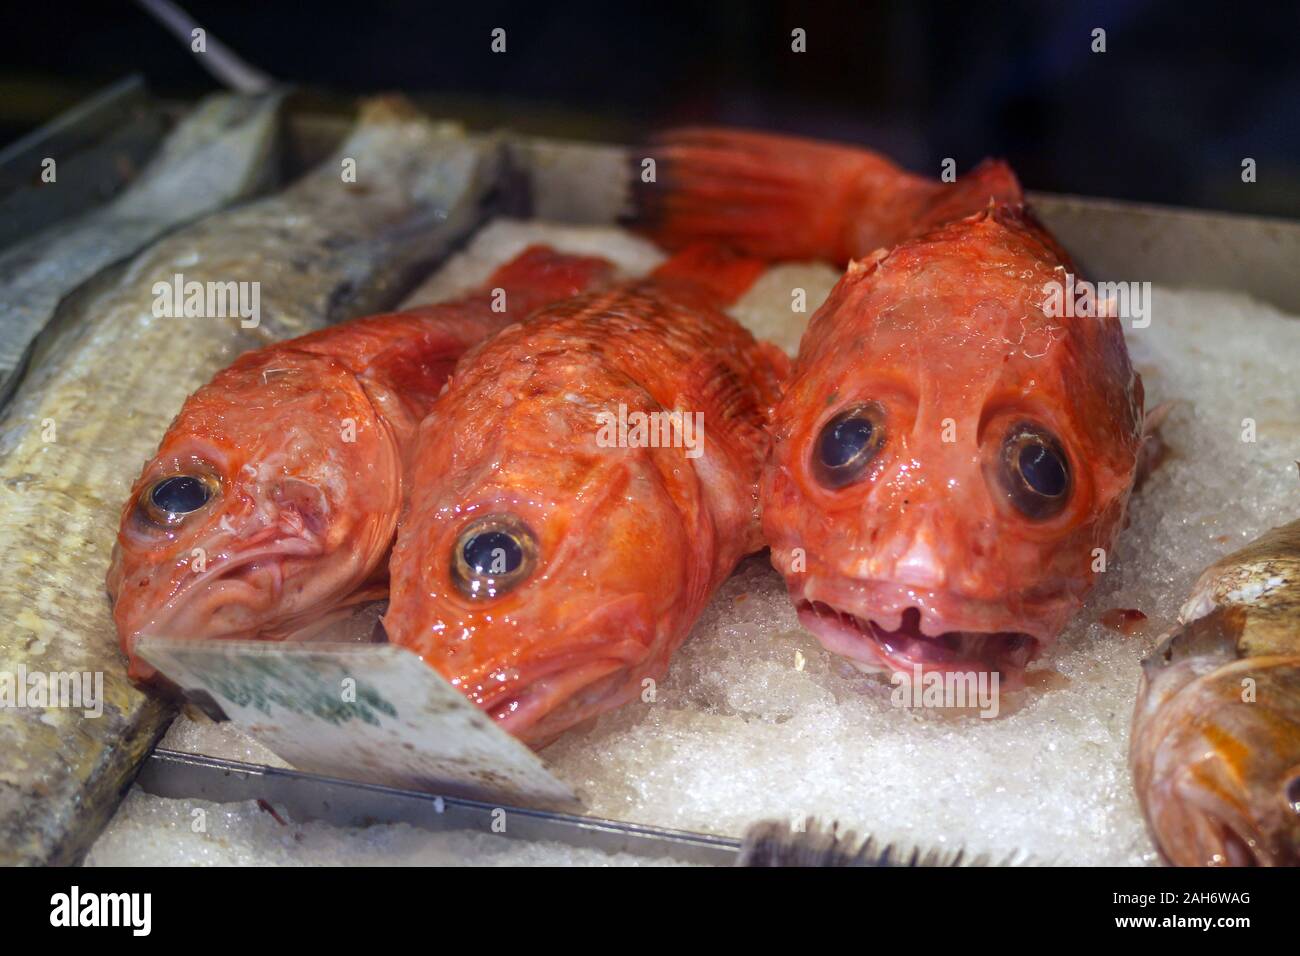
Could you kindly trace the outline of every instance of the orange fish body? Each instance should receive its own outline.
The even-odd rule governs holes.
[[[857,256],[806,330],[787,389],[774,413],[774,452],[762,483],[763,531],[803,622],[829,649],[871,670],[1001,672],[1004,688],[1020,682],[1025,664],[1053,641],[1099,571],[1122,523],[1142,436],[1142,387],[1130,364],[1118,319],[1049,316],[1047,289],[1074,270],[1066,254],[1020,205],[1014,177],[986,164],[961,185],[920,187],[904,174],[897,201],[887,200],[880,214],[858,202],[818,209],[815,230],[784,221],[819,204],[806,185],[822,179],[833,200],[840,184],[876,171],[872,195],[889,195],[878,160],[858,151],[748,134],[715,133],[706,142],[677,138],[666,175],[687,193],[660,198],[658,225],[679,241],[694,233],[731,240],[742,248],[772,256]],[[684,217],[688,205],[713,226],[694,225]],[[746,158],[757,152],[766,158],[746,177]],[[781,154],[792,154],[793,172],[782,172]],[[743,210],[753,204],[755,220],[746,228]]]
[[[760,343],[718,308],[757,276],[758,264],[728,262],[706,252],[688,252],[648,279],[553,305],[468,354],[420,430],[411,467],[411,492],[391,561],[392,595],[384,625],[390,641],[413,650],[512,733],[538,746],[582,720],[642,695],[646,680],[658,680],[710,596],[743,555],[760,547],[757,507],[759,472],[768,450],[766,416],[787,363],[778,350]]]
[[[244,354],[188,399],[135,484],[124,508],[108,582],[118,631],[135,679],[151,678],[153,670],[131,653],[137,637],[146,633],[192,639],[231,638],[281,639],[302,634],[355,604],[385,595],[385,566],[402,500],[402,469],[419,424],[461,355],[472,345],[547,302],[572,295],[610,277],[613,268],[603,260],[559,255],[541,247],[527,250],[492,277],[484,290],[448,303],[352,321]]]

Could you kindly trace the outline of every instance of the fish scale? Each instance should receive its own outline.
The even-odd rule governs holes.
[[[758,548],[757,482],[768,448],[766,417],[788,364],[783,352],[754,338],[720,308],[751,284],[762,265],[702,247],[670,260],[650,278],[551,305],[462,357],[445,393],[421,425],[410,467],[412,489],[390,564],[392,593],[384,623],[390,642],[413,650],[509,731],[538,747],[586,718],[630,701],[660,678],[709,597],[745,553]],[[682,448],[624,440],[601,444],[599,421],[626,413],[663,414],[701,415],[705,432],[693,458]],[[471,586],[466,574],[486,574],[471,553],[477,536],[490,534],[504,561],[508,538],[518,559]],[[722,368],[736,388],[719,391],[711,380]],[[495,576],[519,573],[508,587]]]
[[[387,596],[386,561],[402,499],[401,465],[418,428],[464,350],[541,307],[607,281],[612,266],[604,259],[563,255],[543,246],[531,246],[496,271],[480,289],[456,298],[402,312],[367,316],[247,352],[188,398],[125,502],[108,585],[123,646],[132,656],[130,676],[145,680],[155,671],[132,651],[140,636],[183,636],[186,640],[300,639],[367,601]],[[178,482],[203,489],[201,500],[191,508],[163,514],[156,493]],[[340,443],[340,421],[352,423],[351,439]],[[207,556],[201,568],[192,565],[195,552]]]
[[[1070,257],[1027,208],[1018,181],[1006,164],[987,160],[952,183],[927,182],[864,150],[790,137],[722,130],[685,130],[665,136],[656,147],[666,172],[661,184],[642,184],[637,198],[644,226],[670,247],[689,241],[727,241],[750,256],[851,260],[845,274],[806,326],[792,373],[773,415],[773,448],[762,485],[763,531],[803,623],[832,651],[867,669],[910,673],[916,667],[967,673],[998,672],[1006,690],[1020,684],[1028,660],[1050,647],[1100,573],[1096,550],[1110,551],[1120,530],[1143,439],[1143,389],[1130,361],[1118,315],[1058,314],[1047,292],[1065,285],[1076,269]]]
[[[0,637],[0,665],[5,671],[102,672],[105,713],[96,719],[69,708],[0,708],[0,848],[1,863],[75,863],[114,808],[125,784],[169,717],[167,707],[130,686],[102,585],[115,534],[120,500],[185,396],[246,349],[390,305],[476,220],[480,201],[495,172],[496,146],[471,144],[456,127],[431,123],[396,101],[371,102],[336,156],[279,195],[208,218],[162,240],[89,292],[65,303],[38,347],[44,358],[24,382],[0,425],[0,488],[0,616],[13,623]],[[179,272],[189,281],[260,282],[261,325],[242,329],[237,318],[159,319],[152,314],[153,284]],[[355,158],[360,185],[342,183],[340,161]],[[44,442],[41,422],[54,420],[57,440]]]

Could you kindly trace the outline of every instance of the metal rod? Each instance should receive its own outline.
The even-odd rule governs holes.
[[[364,826],[379,823],[405,823],[434,831],[472,831],[537,842],[552,841],[578,847],[712,865],[733,865],[741,845],[738,839],[618,821],[442,796],[157,748],[142,769],[138,782],[145,791],[157,796],[228,802],[262,800],[284,808],[297,821],[321,820],[339,826]]]

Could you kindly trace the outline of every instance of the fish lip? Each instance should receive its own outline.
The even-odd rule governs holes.
[[[503,729],[515,736],[526,738],[530,728],[568,704],[577,700],[584,689],[604,681],[607,677],[627,673],[632,666],[619,658],[597,658],[574,667],[555,671],[549,675],[532,680],[521,687],[511,688],[509,694],[485,709],[489,717]]]
[[[283,590],[285,577],[280,573],[262,576],[267,584],[261,587],[242,579],[241,574],[249,565],[281,558],[311,558],[323,553],[323,545],[313,537],[296,536],[291,538],[282,538],[269,545],[253,549],[222,561],[189,578],[162,606],[149,621],[132,631],[130,643],[143,636],[157,635],[188,638],[196,635],[166,634],[170,625],[182,614],[187,603],[199,589],[225,585],[224,590],[244,589],[254,599],[260,598],[262,604],[269,605],[277,601]],[[255,627],[201,634],[196,636],[206,639],[236,639],[257,637],[265,631],[265,621]]]
[[[936,637],[951,631],[1026,633],[1045,648],[1051,645],[1079,602],[1067,589],[1062,588],[1029,600],[1021,594],[1014,601],[977,599],[946,590],[923,588],[892,580],[869,580],[786,575],[791,600],[798,606],[802,602],[823,603],[842,613],[874,621],[886,630],[898,630],[905,612],[914,609],[920,613],[919,629],[922,635]]]
[[[520,670],[516,665],[498,665],[482,670],[485,675],[500,673],[504,670],[513,671],[513,679],[504,682],[491,693],[477,695],[473,701],[484,711],[493,710],[502,700],[516,696],[531,685],[565,671],[582,667],[591,661],[604,660],[616,660],[630,668],[645,659],[648,650],[643,643],[628,638],[584,647],[580,653],[569,652],[549,655]],[[473,678],[461,677],[460,684],[464,685],[474,682]]]
[[[1026,668],[1050,643],[1041,626],[1002,614],[990,616],[986,607],[973,608],[969,602],[956,596],[926,592],[923,596],[905,588],[906,599],[899,600],[897,586],[860,589],[855,598],[838,590],[833,599],[826,587],[818,588],[815,582],[792,594],[800,622],[829,650],[865,670],[912,673],[918,667],[922,673],[963,673],[998,672],[1005,690],[1022,688]]]
[[[504,729],[516,736],[526,737],[528,728],[571,701],[585,688],[611,674],[631,671],[646,659],[647,647],[636,640],[624,639],[582,649],[581,654],[567,653],[551,655],[516,673],[514,679],[502,683],[493,693],[471,696],[475,704]],[[491,673],[499,673],[502,668],[496,667]]]
[[[1192,767],[1186,765],[1167,785],[1170,791],[1166,797],[1173,816],[1162,821],[1161,829],[1167,839],[1171,826],[1180,831],[1178,839],[1169,840],[1169,850],[1160,842],[1160,851],[1176,865],[1209,866],[1270,866],[1277,865],[1268,843],[1257,826],[1230,801],[1219,795],[1197,780]]]
[[[788,591],[802,623],[830,652],[849,659],[862,669],[912,673],[919,667],[922,672],[998,672],[1005,692],[1022,688],[1027,665],[1048,649],[1079,602],[1066,588],[1038,595],[1034,602],[982,601],[956,593],[919,588],[889,580],[829,579],[814,575],[787,575]],[[889,643],[883,635],[905,636],[906,643]]]

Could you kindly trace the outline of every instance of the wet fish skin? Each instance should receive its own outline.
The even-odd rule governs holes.
[[[0,405],[17,383],[31,340],[46,326],[63,297],[104,268],[129,257],[161,235],[185,223],[251,196],[277,181],[280,114],[284,96],[279,92],[255,98],[220,94],[208,97],[182,119],[138,177],[118,196],[104,206],[70,222],[55,226],[0,253]]]
[[[764,530],[803,622],[832,650],[870,669],[998,671],[1007,690],[1018,684],[1027,662],[1050,646],[1095,580],[1097,548],[1108,554],[1120,529],[1135,477],[1142,432],[1142,386],[1128,359],[1118,319],[1051,319],[1041,308],[1043,286],[1070,269],[1015,207],[994,207],[854,263],[810,323],[788,388],[776,411],[775,452],[763,479]],[[841,486],[829,486],[814,467],[819,446],[836,415],[872,402],[880,409],[882,443],[857,476]],[[1051,447],[1068,476],[1056,513],[1038,517],[1002,474],[1003,455],[1021,434],[1034,434],[1034,448]]]
[[[85,851],[170,715],[167,707],[130,685],[102,586],[121,506],[132,480],[187,395],[245,350],[395,304],[413,281],[478,219],[480,201],[495,175],[496,149],[468,142],[457,128],[431,123],[395,102],[372,103],[333,159],[274,197],[208,217],[161,240],[118,272],[112,283],[64,304],[41,347],[42,363],[31,370],[0,423],[0,582],[0,670],[103,673],[104,716],[93,720],[66,708],[0,710],[0,863],[74,862]],[[243,328],[237,318],[169,318],[153,315],[154,285],[179,272],[191,281],[260,281],[261,322],[256,328]],[[339,172],[344,157],[356,161],[358,183],[343,183]]]
[[[1183,866],[1300,865],[1300,520],[1268,532],[1244,548],[1219,560],[1202,574],[1180,614],[1180,623],[1143,663],[1130,741],[1130,757],[1136,793],[1158,849],[1166,862]]]
[[[652,278],[553,305],[467,354],[421,428],[411,468],[411,491],[390,564],[392,591],[384,626],[391,642],[416,652],[508,731],[539,747],[580,721],[632,700],[662,674],[710,596],[743,555],[760,547],[756,482],[768,449],[767,414],[788,361],[775,347],[761,344],[718,307],[752,283],[760,265],[690,252],[665,264]],[[675,410],[704,415],[703,454],[691,459],[685,447],[621,447],[601,442],[602,413],[618,420],[620,405],[626,416]],[[478,534],[476,521],[491,517],[524,556],[511,588],[474,598],[457,559]],[[476,581],[484,595],[503,581]]]
[[[418,427],[440,393],[457,360],[471,346],[547,304],[609,281],[614,267],[605,259],[560,254],[534,245],[498,269],[480,289],[444,303],[357,319],[244,354],[188,399],[125,502],[108,584],[123,650],[131,656],[131,677],[151,678],[154,670],[131,652],[137,638],[147,635],[200,639],[299,639],[361,603],[388,597],[387,561],[404,492],[402,476]],[[153,489],[179,475],[201,482],[208,495],[202,506],[173,518],[147,499]]]
[[[638,190],[653,234],[668,240],[723,239],[752,254],[781,258],[851,258],[849,269],[809,323],[787,388],[774,414],[774,451],[763,482],[763,529],[802,622],[830,650],[865,670],[997,672],[1006,691],[1021,684],[1026,664],[1050,646],[1095,579],[1099,549],[1110,552],[1134,484],[1143,422],[1143,394],[1117,319],[1048,316],[1048,286],[1076,271],[1068,255],[1023,205],[1019,183],[1003,163],[985,163],[950,184],[921,181],[867,151],[797,139],[720,130],[668,136],[663,183]],[[1039,465],[1040,494],[1031,488],[1023,462]]]

